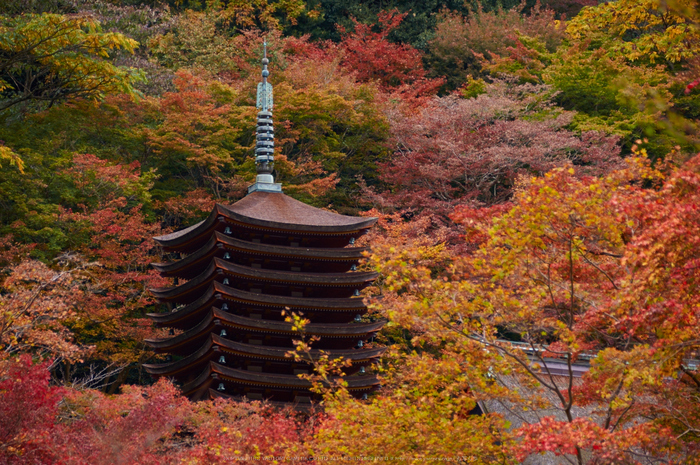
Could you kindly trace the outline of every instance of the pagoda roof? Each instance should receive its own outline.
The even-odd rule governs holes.
[[[281,309],[289,308],[297,310],[306,310],[348,312],[363,312],[366,308],[362,298],[355,297],[343,298],[316,298],[281,296],[248,292],[233,288],[214,281],[206,291],[196,300],[171,312],[161,313],[151,313],[147,314],[160,326],[183,327],[196,323],[191,320],[201,318],[200,312],[213,302],[220,299],[261,307],[275,307]]]
[[[292,360],[285,355],[291,350],[288,348],[272,347],[260,345],[254,345],[231,341],[222,337],[212,334],[212,341],[225,352],[232,353],[245,357],[258,359],[275,360]],[[313,349],[309,352],[313,358],[319,357],[324,354],[328,355],[330,359],[342,358],[350,361],[354,364],[358,364],[367,362],[380,356],[387,350],[384,346],[377,348],[372,348],[329,350],[321,350]]]
[[[145,339],[145,343],[151,347],[157,352],[167,352],[175,354],[179,354],[186,350],[199,340],[203,340],[215,327],[214,317],[210,311],[204,319],[194,327],[175,336],[169,338],[157,339]]]
[[[281,308],[308,309],[332,311],[355,311],[367,309],[361,297],[336,298],[324,298],[298,297],[271,295],[249,292],[235,289],[217,282],[212,283],[216,291],[221,293],[222,298],[247,304],[268,307],[272,306]]]
[[[356,217],[343,215],[311,206],[290,197],[282,193],[256,191],[249,194],[239,201],[228,207],[217,203],[208,218],[203,221],[185,229],[169,234],[155,237],[156,242],[167,248],[179,249],[196,240],[199,236],[215,227],[219,217],[223,217],[229,222],[256,229],[284,231],[302,233],[347,233],[356,233],[371,226],[376,222],[377,218]]]
[[[214,307],[201,322],[191,329],[173,337],[160,339],[146,339],[145,342],[159,352],[179,353],[198,340],[203,340],[215,326],[222,324],[231,327],[245,328],[256,332],[298,334],[298,332],[292,330],[292,324],[286,322],[247,318],[232,314]],[[379,330],[387,322],[383,320],[378,322],[366,323],[353,323],[326,324],[311,323],[304,327],[307,334],[329,337],[347,337],[362,336]],[[352,350],[347,352],[355,354],[357,350]],[[254,353],[260,353],[257,349]]]
[[[214,318],[220,320],[222,324],[231,327],[235,327],[255,332],[296,335],[302,334],[298,331],[293,329],[294,324],[289,322],[259,319],[250,318],[237,315],[223,311],[217,308],[213,308],[212,311]],[[385,320],[368,323],[310,323],[304,326],[304,333],[311,335],[321,336],[325,338],[354,337],[364,336],[370,333],[378,331],[386,324]]]
[[[158,364],[144,364],[142,365],[149,374],[156,376],[174,376],[184,371],[188,371],[197,366],[209,361],[207,357],[215,351],[215,346],[210,337],[198,350],[187,356],[177,361]]]
[[[217,267],[223,270],[227,274],[258,281],[269,281],[282,282],[290,284],[309,284],[331,286],[355,286],[370,283],[375,280],[379,275],[375,272],[366,272],[314,273],[298,271],[287,271],[256,268],[248,267],[229,262],[219,258],[215,258],[214,261]]]
[[[194,380],[183,385],[183,392],[188,395],[201,388],[204,383],[214,376],[227,381],[242,385],[263,386],[286,388],[297,388],[308,390],[312,387],[312,382],[306,379],[300,378],[296,375],[275,374],[269,373],[255,372],[231,368],[210,361],[208,367]],[[348,391],[355,391],[370,390],[380,385],[380,383],[377,377],[372,375],[364,376],[332,377],[331,380],[343,379],[347,384]]]
[[[146,314],[158,325],[163,326],[177,327],[188,326],[192,324],[191,320],[200,318],[200,311],[206,308],[217,299],[216,290],[216,281],[196,300],[184,306],[177,308],[170,312],[160,313],[150,313]]]
[[[363,252],[369,248],[310,248],[274,245],[250,242],[230,237],[215,230],[215,233],[206,244],[193,253],[182,259],[168,263],[155,263],[151,265],[165,277],[177,276],[186,276],[191,267],[210,258],[220,247],[241,253],[260,256],[272,256],[287,259],[297,259],[301,258],[322,261],[355,261],[361,258]]]
[[[143,364],[149,374],[156,376],[174,376],[206,362],[208,357],[214,352],[228,353],[251,359],[264,360],[271,360],[293,362],[294,360],[286,355],[292,348],[271,347],[247,344],[229,340],[211,333],[210,338],[195,352],[177,361],[159,364]],[[333,350],[311,350],[310,354],[314,359],[326,353],[332,359],[342,358],[354,364],[362,364],[367,363],[380,356],[387,348],[382,347],[378,348],[372,348]]]
[[[283,283],[293,285],[297,284],[330,287],[363,287],[376,279],[378,275],[376,272],[315,273],[273,270],[248,267],[229,262],[219,258],[215,258],[203,273],[183,284],[172,287],[151,289],[152,294],[158,299],[168,301],[189,294],[198,288],[207,284],[214,279],[218,270],[227,275],[258,282],[262,281]]]
[[[231,368],[213,362],[209,362],[212,372],[227,380],[243,384],[262,385],[272,385],[288,387],[300,387],[308,389],[312,387],[312,382],[306,379],[300,378],[296,375],[277,374],[256,372]],[[372,374],[367,376],[332,377],[331,380],[336,380],[342,378],[346,381],[349,390],[359,390],[370,389],[380,384],[378,378]]]

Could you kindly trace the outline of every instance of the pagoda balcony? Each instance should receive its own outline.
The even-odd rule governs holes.
[[[327,298],[319,299],[315,298],[291,297],[259,294],[235,289],[214,281],[210,287],[197,299],[191,303],[174,309],[170,312],[162,313],[151,313],[147,315],[159,326],[169,327],[186,330],[199,323],[201,319],[206,317],[213,305],[242,306],[249,308],[257,308],[262,311],[266,310],[277,309],[280,313],[286,309],[296,312],[308,313],[312,312],[342,315],[343,320],[356,315],[365,313],[367,309],[361,297],[339,298]]]
[[[183,385],[182,389],[185,395],[189,396],[195,400],[204,396],[213,385],[215,390],[233,395],[241,395],[246,389],[260,392],[269,391],[269,396],[263,394],[263,398],[275,401],[294,401],[285,396],[291,394],[298,397],[300,393],[310,398],[314,398],[311,381],[301,378],[297,375],[265,373],[231,368],[214,362],[210,362],[197,378]],[[372,375],[342,377],[346,383],[348,391],[358,397],[377,388],[380,383],[377,377]],[[333,377],[329,380],[332,382],[340,379],[340,377]],[[282,398],[276,392],[286,393]]]
[[[255,291],[260,293],[295,297],[294,293],[298,293],[297,297],[308,296],[325,298],[330,297],[349,297],[373,282],[378,275],[374,272],[334,273],[305,273],[301,272],[269,270],[247,267],[228,262],[218,258],[214,258],[205,271],[196,277],[183,284],[172,287],[151,289],[151,293],[162,302],[191,303],[201,294],[202,289],[207,287],[215,280],[239,289]]]
[[[346,216],[312,207],[283,194],[264,192],[252,192],[232,206],[216,204],[208,218],[201,222],[179,231],[154,238],[167,251],[182,251],[195,250],[206,244],[215,231],[240,239],[276,245],[290,245],[294,243],[308,247],[344,247],[353,238],[359,237],[376,222],[376,218],[362,218]]]
[[[189,353],[203,342],[212,331],[221,334],[222,328],[232,335],[236,334],[239,339],[249,339],[260,340],[266,336],[271,336],[278,347],[293,347],[293,339],[298,339],[303,335],[320,337],[317,343],[319,348],[350,348],[356,345],[358,340],[367,340],[385,325],[385,320],[368,323],[354,323],[350,324],[334,323],[310,323],[305,326],[303,334],[293,329],[293,324],[281,321],[248,318],[225,312],[217,308],[213,308],[209,315],[193,328],[173,337],[162,339],[148,339],[144,341],[158,352],[165,352],[178,355]]]
[[[206,342],[197,350],[178,360],[159,364],[143,364],[149,374],[158,377],[171,377],[181,380],[193,372],[199,373],[204,365],[209,361],[221,363],[233,368],[256,370],[263,372],[289,374],[309,373],[312,369],[308,360],[297,361],[287,356],[294,349],[261,346],[232,341],[214,334],[207,334]],[[377,362],[382,353],[387,349],[383,348],[365,348],[360,349],[340,350],[330,350],[326,351],[314,349],[309,352],[312,360],[317,360],[323,355],[327,355],[331,359],[342,359],[350,361],[351,365],[344,370],[348,374],[353,374]]]
[[[206,244],[193,253],[182,259],[167,263],[157,263],[152,265],[162,276],[192,279],[206,270],[213,258],[220,258],[240,265],[286,271],[299,271],[315,273],[322,272],[344,273],[350,270],[361,258],[368,249],[363,247],[337,248],[314,248],[295,246],[278,246],[247,241],[229,237],[217,231]]]

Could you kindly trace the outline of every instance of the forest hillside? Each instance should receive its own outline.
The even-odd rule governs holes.
[[[280,463],[372,460],[390,463],[421,463],[432,460],[479,464],[693,464],[700,461],[700,7],[696,0],[482,0],[3,0],[0,4],[0,464],[147,464]],[[361,267],[380,276],[364,293],[373,317],[389,321],[374,342],[388,348],[375,372],[382,387],[364,400],[351,396],[343,384],[326,382],[344,367],[339,361],[318,360],[312,378],[324,400],[317,412],[300,414],[259,403],[189,402],[169,380],[152,380],[141,365],[165,361],[143,342],[167,335],[145,315],[162,310],[148,289],[172,284],[149,265],[168,260],[152,238],[201,222],[216,203],[230,204],[242,198],[255,178],[255,98],[265,40],[275,94],[275,175],[286,194],[314,206],[349,215],[378,216],[378,223],[360,244],[371,248]],[[297,353],[314,346],[300,331]]]

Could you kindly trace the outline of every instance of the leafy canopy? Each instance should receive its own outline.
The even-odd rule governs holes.
[[[47,13],[24,15],[12,17],[0,16],[0,88],[0,111],[25,102],[36,102],[49,107],[60,101],[81,98],[98,98],[107,93],[121,93],[134,94],[133,84],[139,76],[136,71],[119,67],[109,60],[110,51],[117,49],[133,52],[137,43],[121,34],[102,31],[98,22],[87,16],[68,16]]]

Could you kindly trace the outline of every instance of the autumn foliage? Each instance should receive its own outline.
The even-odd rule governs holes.
[[[615,460],[635,462],[635,453],[668,455],[689,464],[698,444],[692,433],[696,415],[687,402],[696,395],[698,386],[694,367],[698,339],[688,333],[696,327],[695,277],[686,274],[698,257],[694,239],[680,241],[697,222],[697,156],[680,167],[669,167],[666,172],[651,169],[646,158],[631,159],[629,168],[616,170],[601,178],[586,176],[577,179],[575,167],[554,169],[541,178],[531,178],[518,185],[508,213],[485,218],[471,210],[462,210],[455,219],[482,234],[469,236],[480,242],[476,253],[453,257],[443,245],[419,235],[391,234],[376,244],[370,261],[386,277],[376,309],[412,333],[411,346],[441,353],[434,363],[462,360],[465,369],[444,382],[449,386],[465,384],[473,396],[497,412],[507,411],[518,419],[513,448],[519,459],[542,452],[567,455],[582,463],[588,456],[602,463]],[[576,362],[590,357],[590,372],[575,376]],[[554,371],[553,363],[560,363],[564,371]],[[656,184],[654,188],[642,187],[642,182]],[[386,223],[391,230],[403,226]]]
[[[695,2],[687,0],[524,2],[487,0],[470,6],[462,2],[268,1],[153,2],[105,0],[12,2],[0,5],[0,462],[9,464],[196,463],[323,461],[322,457],[401,457],[401,463],[421,463],[439,458],[469,463],[700,464],[700,320],[700,273],[699,17]],[[340,384],[324,391],[322,409],[302,415],[256,403],[190,402],[167,380],[153,381],[140,365],[164,360],[144,346],[144,338],[166,336],[144,316],[158,308],[148,289],[168,285],[149,265],[167,260],[151,238],[201,221],[216,203],[237,202],[254,178],[255,92],[265,38],[275,96],[275,175],[287,194],[318,207],[346,214],[378,216],[377,226],[358,243],[371,247],[362,266],[381,275],[365,296],[374,317],[389,321],[373,343],[389,346],[381,364],[373,367],[383,386],[365,400],[351,397]],[[316,380],[342,365],[317,365]]]
[[[260,464],[270,457],[295,457],[304,455],[303,441],[310,429],[290,413],[274,411],[257,404],[238,404],[223,402],[193,404],[181,396],[175,386],[163,380],[148,388],[128,387],[120,396],[110,397],[95,391],[73,391],[49,385],[48,364],[34,364],[27,355],[15,360],[6,360],[0,368],[0,413],[0,452],[3,463],[42,464],[65,463],[75,464],[140,463],[158,464],[187,462],[204,464],[229,463],[237,459]]]

